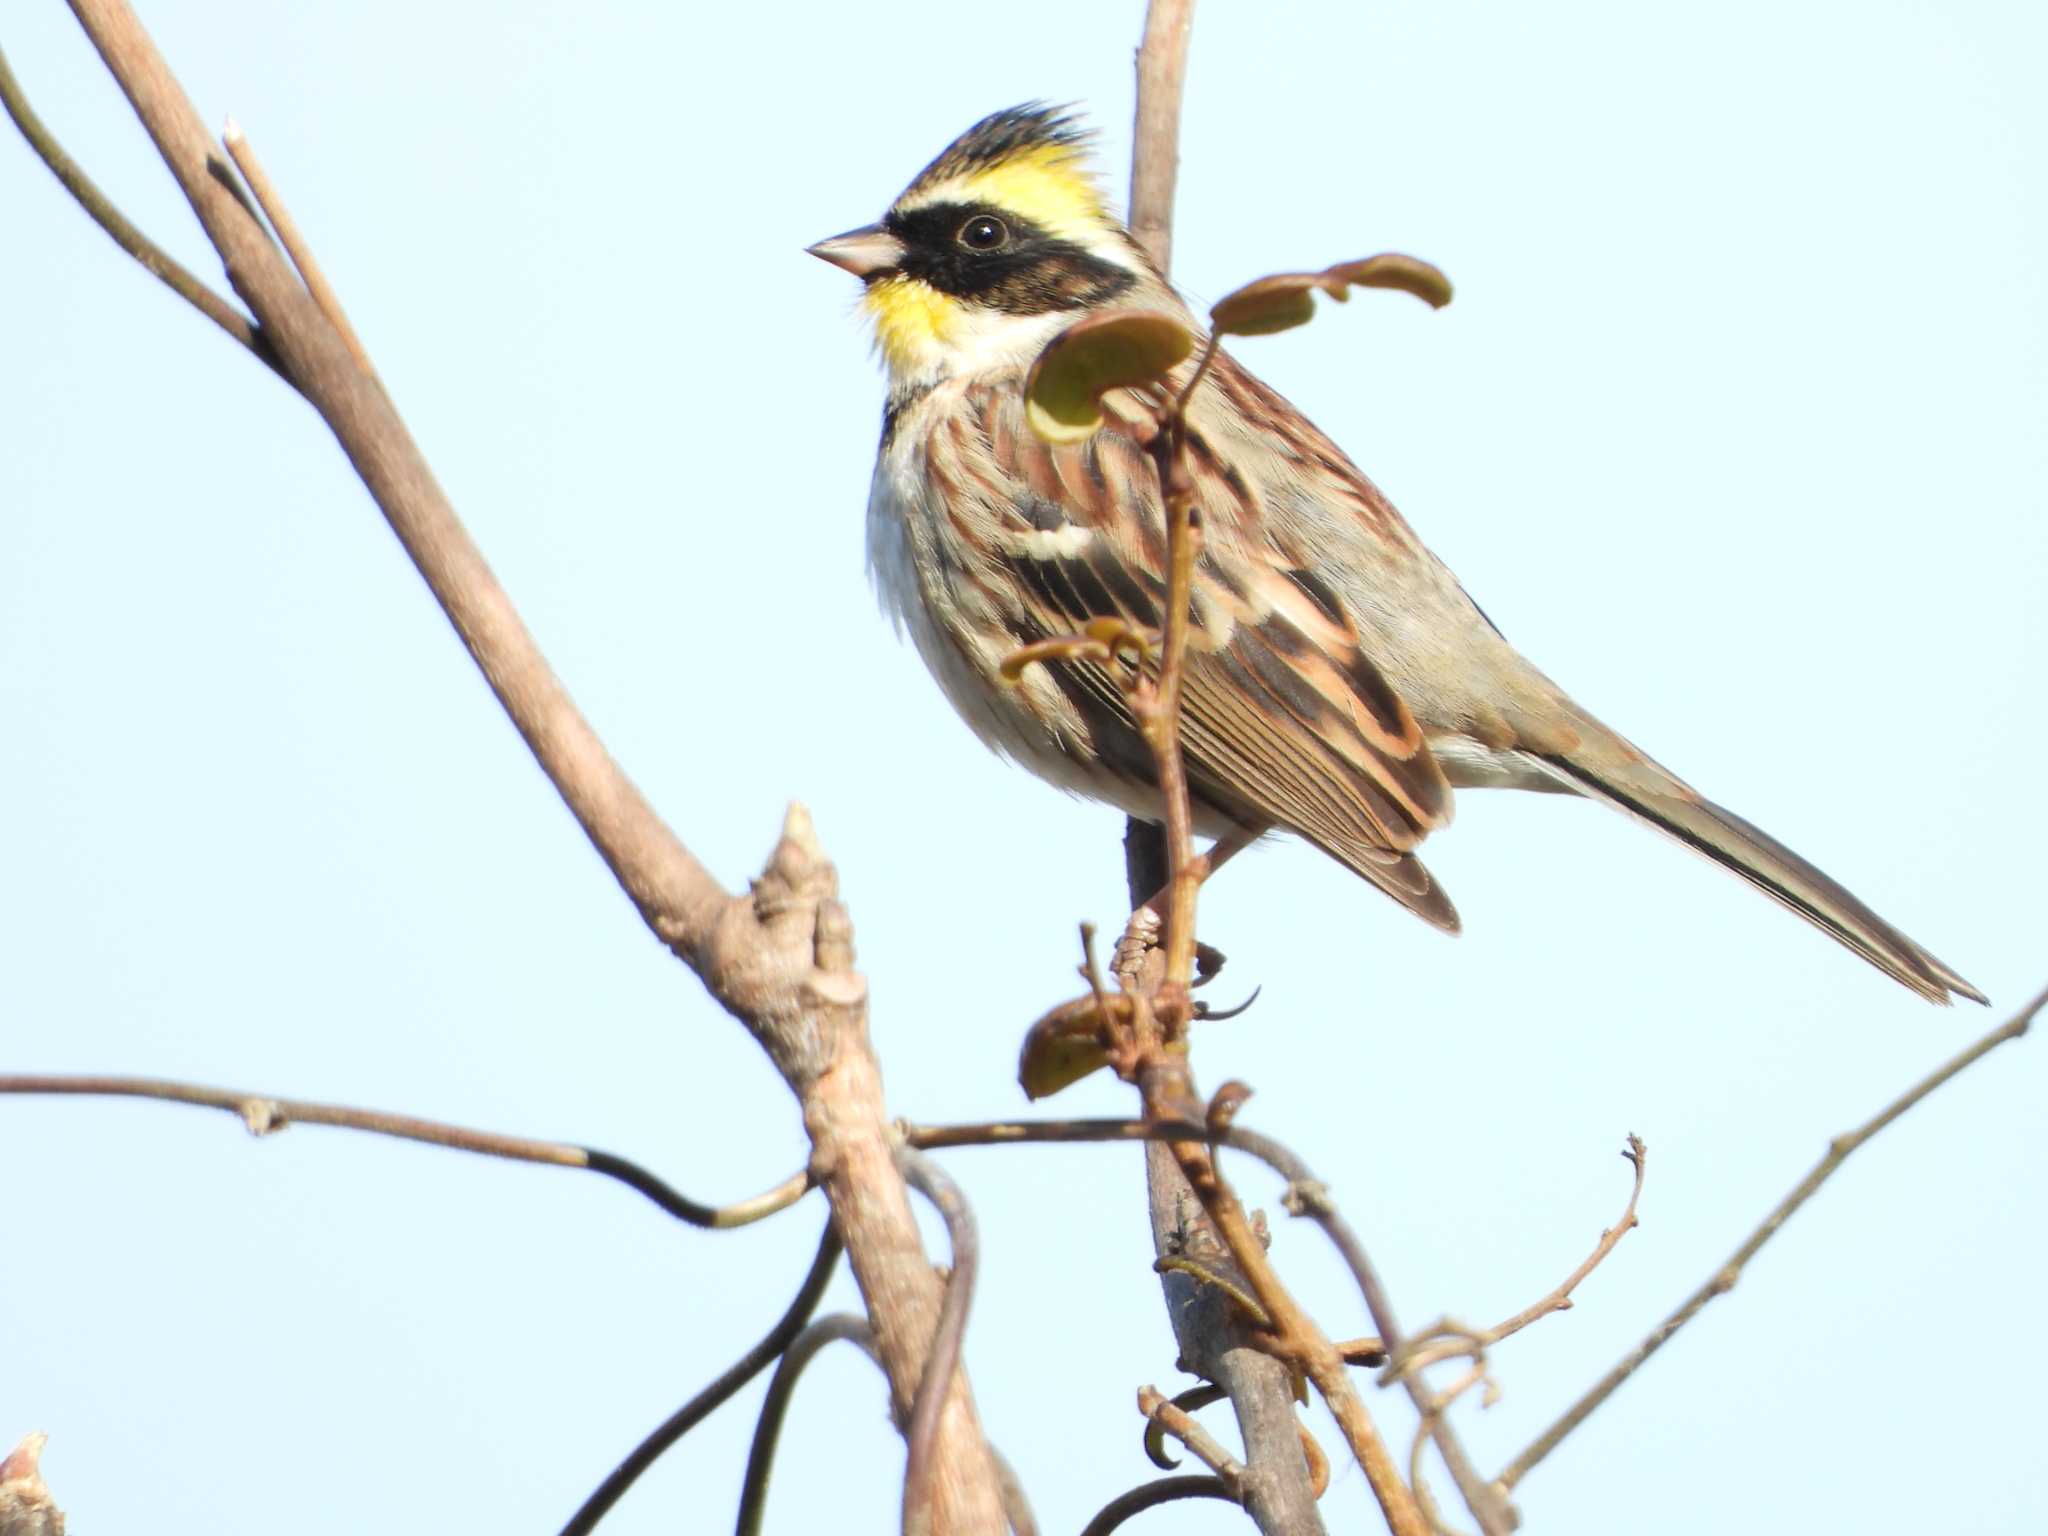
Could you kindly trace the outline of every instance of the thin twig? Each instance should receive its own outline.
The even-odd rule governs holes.
[[[283,372],[265,339],[252,321],[162,249],[121,212],[62,147],[33,110],[4,56],[0,51],[0,102],[32,149],[91,219],[125,252],[274,371]]]
[[[1213,1383],[1204,1382],[1175,1395],[1171,1400],[1171,1406],[1184,1414],[1192,1413],[1228,1397],[1223,1388]],[[1155,1416],[1148,1419],[1142,1443],[1148,1459],[1161,1470],[1173,1470],[1182,1463],[1165,1452],[1166,1428]],[[1141,1412],[1144,1403],[1141,1394]]]
[[[1476,1359],[1468,1372],[1444,1392],[1433,1397],[1431,1410],[1421,1417],[1411,1442],[1409,1464],[1410,1483],[1435,1536],[1463,1536],[1446,1522],[1430,1491],[1423,1469],[1424,1451],[1430,1440],[1431,1425],[1469,1388],[1481,1382],[1488,1382],[1488,1404],[1498,1396],[1482,1359]]]
[[[1197,1458],[1234,1490],[1239,1489],[1246,1470],[1245,1466],[1220,1445],[1181,1405],[1180,1399],[1170,1400],[1155,1387],[1147,1386],[1138,1392],[1138,1409],[1161,1433],[1179,1440]],[[1160,1455],[1153,1455],[1155,1465],[1172,1465]]]
[[[1191,1474],[1159,1479],[1131,1490],[1106,1504],[1082,1531],[1081,1536],[1106,1536],[1137,1514],[1166,1503],[1193,1498],[1211,1498],[1235,1503],[1239,1501],[1223,1479],[1212,1475]]]
[[[1602,1232],[1592,1252],[1558,1287],[1535,1303],[1487,1331],[1486,1341],[1490,1345],[1499,1342],[1544,1316],[1572,1307],[1571,1294],[1606,1258],[1626,1235],[1640,1223],[1636,1213],[1646,1174],[1646,1146],[1636,1135],[1629,1134],[1623,1156],[1633,1165],[1632,1187],[1622,1216],[1612,1227]]]
[[[1732,1289],[1750,1260],[1856,1150],[1937,1089],[2002,1044],[2025,1035],[2035,1015],[2048,1005],[2048,989],[2044,989],[2008,1019],[1919,1081],[1863,1125],[1833,1139],[1821,1160],[1773,1209],[1728,1260],[1659,1325],[1507,1466],[1495,1483],[1504,1492],[1510,1491],[1661,1347],[1712,1300]]]
[[[813,1186],[809,1172],[796,1173],[762,1194],[723,1207],[706,1205],[688,1198],[639,1165],[609,1153],[576,1145],[511,1136],[398,1114],[170,1080],[120,1076],[0,1074],[0,1094],[132,1097],[215,1108],[238,1115],[253,1136],[278,1134],[295,1123],[318,1124],[388,1136],[483,1156],[596,1172],[630,1186],[672,1215],[694,1226],[721,1229],[746,1225],[789,1207]]]
[[[1400,1357],[1388,1368],[1393,1372],[1418,1371],[1445,1359],[1475,1355],[1517,1333],[1539,1319],[1572,1306],[1572,1293],[1639,1223],[1636,1213],[1646,1173],[1646,1146],[1631,1133],[1622,1154],[1634,1170],[1630,1194],[1619,1222],[1602,1232],[1592,1252],[1566,1279],[1542,1298],[1489,1329],[1475,1332],[1446,1320],[1403,1341]],[[1352,1364],[1388,1364],[1382,1340],[1372,1337],[1342,1341],[1338,1347]],[[1377,1352],[1378,1361],[1367,1358]]]
[[[1181,739],[1181,694],[1190,629],[1193,576],[1201,536],[1194,506],[1194,484],[1185,458],[1184,396],[1166,421],[1153,446],[1167,528],[1167,605],[1156,684],[1133,697],[1133,712],[1153,753],[1164,810],[1169,875],[1165,926],[1166,972],[1155,1000],[1167,1040],[1177,1040],[1187,1027],[1196,942],[1195,921],[1200,879],[1193,842],[1192,817]],[[1148,1103],[1148,1114],[1171,1108]]]
[[[1328,1488],[1331,1474],[1331,1466],[1327,1455],[1305,1421],[1296,1420],[1303,1455],[1308,1467],[1312,1496],[1319,1501]]]
[[[1163,275],[1170,270],[1173,212],[1179,160],[1178,131],[1195,0],[1150,0],[1136,66],[1133,168],[1128,227]]]
[[[734,1395],[789,1347],[815,1310],[829,1282],[842,1248],[829,1221],[820,1239],[813,1263],[795,1298],[772,1329],[741,1358],[647,1436],[605,1479],[564,1527],[560,1536],[586,1536],[654,1462],[685,1434]]]
[[[249,185],[250,190],[313,299],[364,372],[374,378],[375,372],[365,348],[346,316],[345,310],[276,188],[239,125],[231,116],[224,126],[222,142]]]
[[[827,1344],[841,1340],[855,1344],[880,1364],[867,1320],[853,1313],[834,1313],[810,1323],[788,1345],[770,1381],[748,1456],[736,1529],[737,1536],[759,1536],[768,1484],[781,1427],[799,1378],[813,1356]]]
[[[930,1528],[931,1475],[939,1417],[959,1359],[978,1265],[978,1236],[972,1211],[956,1183],[932,1160],[914,1148],[900,1147],[897,1161],[908,1183],[936,1206],[947,1226],[951,1252],[951,1264],[937,1330],[920,1379],[906,1431],[907,1451],[901,1525],[907,1536]]]

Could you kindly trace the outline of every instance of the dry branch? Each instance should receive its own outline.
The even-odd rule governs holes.
[[[1195,0],[1150,0],[1136,63],[1133,162],[1128,228],[1163,274],[1170,269],[1173,211],[1179,156],[1179,126]]]
[[[1746,1265],[1855,1151],[1937,1089],[2002,1044],[2025,1036],[2035,1016],[2048,1004],[2048,989],[2042,990],[2013,1015],[1920,1080],[1862,1125],[1833,1139],[1821,1160],[1772,1210],[1728,1260],[1512,1462],[1494,1484],[1506,1495],[1660,1348],[1711,1301],[1733,1289]]]
[[[250,320],[168,254],[122,214],[56,140],[28,102],[3,53],[0,53],[0,102],[36,154],[82,208],[120,248],[273,370],[280,366]]]
[[[877,1067],[866,1038],[866,983],[852,967],[851,921],[836,899],[836,876],[801,809],[793,809],[766,871],[746,896],[727,893],[651,809],[577,710],[459,521],[395,409],[234,189],[233,174],[126,0],[71,0],[73,11],[155,143],[286,377],[326,421],[522,736],[647,923],[768,1052],[802,1104],[813,1160],[867,1304],[899,1412],[909,1410],[938,1321],[941,1289],[922,1251],[889,1136]],[[995,1531],[1002,1523],[999,1483],[963,1378],[956,1374],[941,1417],[933,1526],[942,1531]]]

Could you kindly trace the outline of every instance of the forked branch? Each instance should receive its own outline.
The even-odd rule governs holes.
[[[390,400],[334,323],[338,300],[322,307],[299,277],[319,270],[295,231],[297,271],[238,194],[236,177],[126,0],[71,0],[71,8],[158,149],[254,319],[267,358],[325,420],[523,738],[645,921],[766,1050],[802,1103],[817,1168],[863,1294],[898,1408],[907,1411],[922,1375],[940,1311],[940,1287],[924,1255],[891,1146],[876,1064],[866,1038],[866,982],[853,968],[851,921],[836,899],[836,876],[801,808],[793,808],[767,868],[748,893],[730,894],[681,843],[615,762],[561,685],[457,516]],[[933,1507],[934,1529],[980,1532],[1002,1522],[1001,1488],[962,1376],[955,1372],[941,1414]],[[274,187],[266,199],[281,228],[289,225]],[[124,242],[147,265],[150,248]]]

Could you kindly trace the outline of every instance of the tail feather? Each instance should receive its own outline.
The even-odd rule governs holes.
[[[1585,793],[1651,825],[1731,871],[1819,927],[1897,981],[1934,1003],[1948,1005],[1953,993],[1982,1004],[1989,999],[1962,976],[1881,918],[1851,893],[1806,860],[1742,818],[1698,796],[1674,779],[1668,791],[1621,784],[1563,756],[1546,755],[1543,760]]]
[[[1462,923],[1451,901],[1422,862],[1411,853],[1393,851],[1361,840],[1332,838],[1305,829],[1299,834],[1430,924],[1447,933],[1458,934]]]

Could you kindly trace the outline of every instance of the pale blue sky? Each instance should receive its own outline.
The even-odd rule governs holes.
[[[2009,1007],[2048,977],[2042,889],[2048,370],[2048,13],[2029,3],[1205,4],[1190,79],[1177,275],[1199,297],[1263,272],[1398,248],[1438,261],[1459,285],[1448,311],[1376,296],[1240,353],[1348,447],[1519,645],[1617,728],[1815,860]],[[1041,787],[983,753],[873,607],[860,526],[881,390],[844,279],[801,247],[875,215],[927,157],[981,113],[1031,97],[1084,103],[1121,191],[1138,5],[729,7],[158,3],[142,8],[210,123],[235,113],[287,193],[442,479],[567,682],[656,804],[729,883],[756,870],[790,796],[810,803],[854,913],[893,1108],[932,1121],[1017,1113],[1013,1054],[1028,1019],[1072,989],[1073,922],[1120,911],[1119,820]],[[801,1161],[793,1104],[753,1046],[643,931],[523,751],[316,417],[116,252],[11,138],[0,150],[0,1015],[6,1068],[157,1073],[387,1107],[613,1148],[710,1200],[753,1193]],[[79,1531],[554,1530],[621,1453],[768,1324],[807,1263],[819,1209],[727,1236],[685,1231],[605,1182],[309,1129],[256,1145],[227,1118],[148,1104],[0,1102],[8,1214],[0,1441],[47,1428],[47,1472]],[[1335,1185],[1408,1321],[1505,1316],[1559,1280],[1621,1208],[1627,1131],[1651,1146],[1642,1226],[1563,1314],[1498,1352],[1504,1401],[1463,1424],[1479,1462],[1496,1468],[1711,1269],[1825,1145],[1994,1018],[1929,1008],[1735,882],[1595,806],[1471,793],[1427,852],[1468,926],[1446,941],[1307,849],[1277,844],[1233,864],[1204,908],[1232,998],[1262,982],[1262,1004],[1197,1043],[1200,1078],[1256,1085],[1248,1118],[1287,1137]],[[1522,1488],[1531,1531],[2038,1531],[2048,1516],[2039,1427],[2043,1055],[2026,1043],[1991,1060],[1862,1153],[1744,1280]],[[1145,1476],[1133,1391],[1175,1376],[1129,1148],[951,1155],[981,1218],[986,1266],[966,1353],[986,1419],[1056,1534]],[[0,42],[51,124],[133,216],[204,272],[217,272],[166,176],[61,6],[9,7]],[[901,1452],[866,1364],[826,1354],[791,1417],[769,1529],[893,1530]],[[672,1454],[606,1525],[621,1534],[728,1524],[757,1387]],[[1278,1258],[1334,1333],[1366,1326],[1325,1245],[1276,1216]],[[1230,1510],[1187,1507],[1133,1530],[1241,1531]],[[1339,1470],[1332,1523],[1371,1528],[1361,1477]],[[1094,1081],[1053,1107],[1121,1114],[1128,1093]]]

